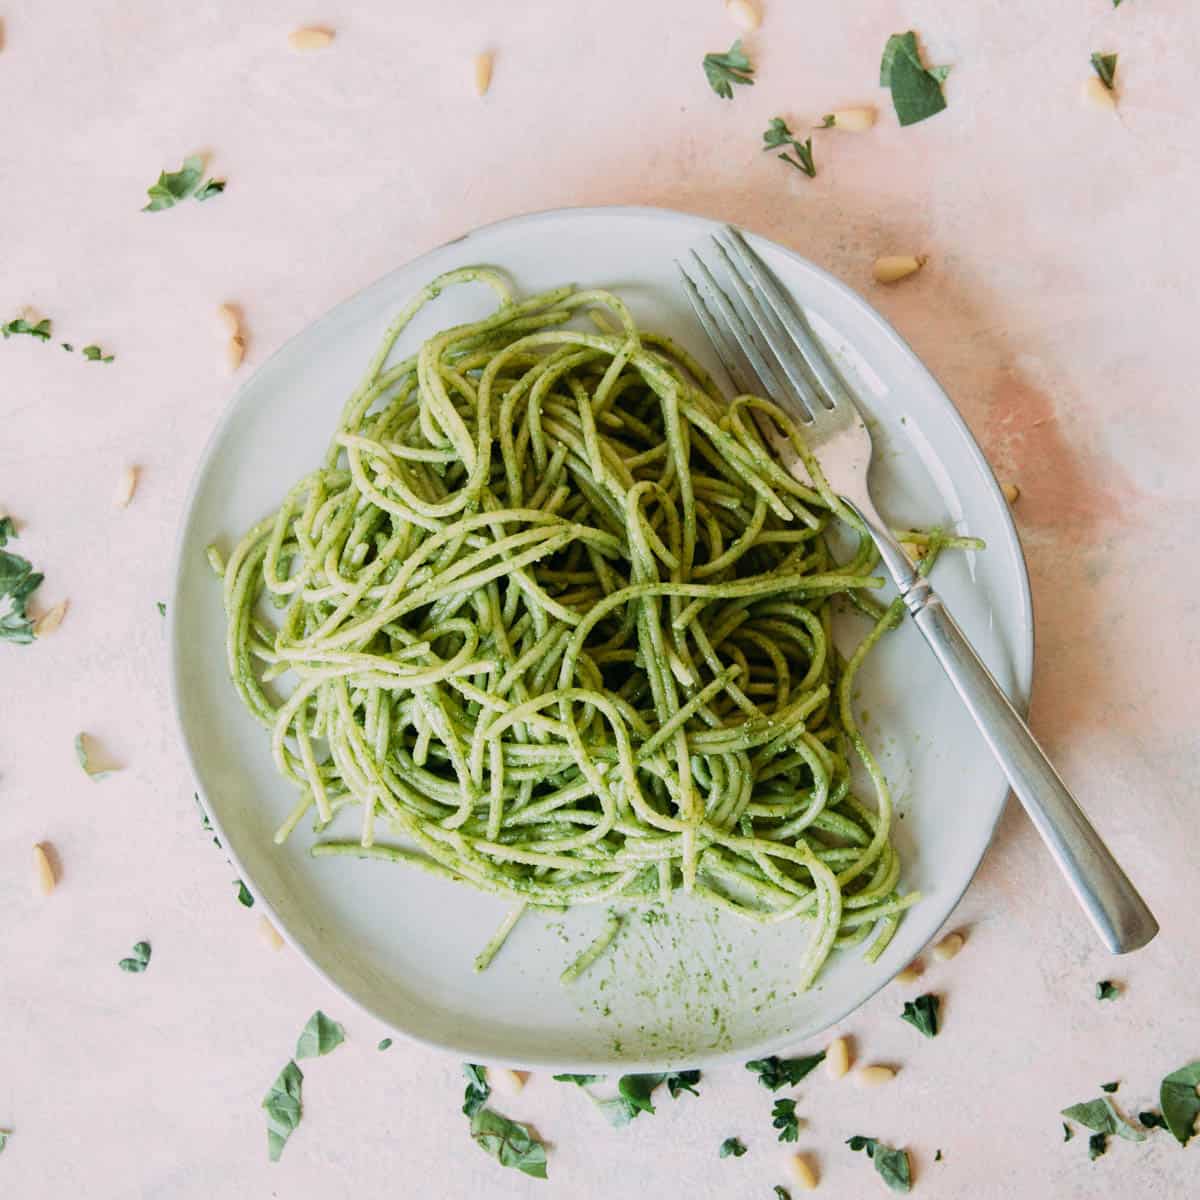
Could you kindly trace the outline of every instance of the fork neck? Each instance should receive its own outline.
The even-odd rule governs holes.
[[[917,572],[901,546],[868,498],[842,498],[861,518],[876,545],[880,558],[893,581],[909,613],[915,617],[931,603],[938,603],[937,596],[928,580]]]

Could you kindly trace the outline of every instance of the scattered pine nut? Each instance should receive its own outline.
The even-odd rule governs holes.
[[[490,87],[493,65],[493,55],[489,52],[483,52],[476,55],[473,63],[474,77],[474,88],[476,96],[481,97],[487,93]]]
[[[39,843],[34,845],[33,850],[35,881],[35,888],[38,894],[46,897],[52,893],[56,885],[56,878],[53,867],[43,845]]]
[[[825,1066],[826,1072],[830,1078],[837,1079],[842,1077],[848,1072],[850,1064],[849,1044],[845,1038],[840,1037],[834,1039],[826,1049]]]
[[[885,284],[894,283],[915,273],[922,268],[926,260],[924,256],[883,256],[876,259],[873,266],[874,277],[877,282]]]
[[[935,959],[941,962],[948,961],[956,956],[964,946],[965,938],[961,933],[953,932],[944,937],[933,949],[932,954]]]
[[[277,951],[283,947],[284,943],[281,936],[267,917],[264,915],[259,917],[259,933],[266,945],[272,950]]]
[[[761,23],[761,14],[753,0],[727,0],[726,9],[729,16],[738,27],[744,31],[751,32],[758,29]]]
[[[872,107],[858,107],[840,110],[836,110],[829,115],[833,118],[832,128],[848,132],[863,132],[873,127],[876,121],[877,115],[876,110]]]
[[[54,632],[61,625],[68,607],[67,601],[62,601],[41,616],[35,621],[33,630],[35,638],[40,638]]]
[[[895,1077],[896,1073],[892,1068],[881,1065],[874,1065],[861,1068],[855,1073],[855,1084],[860,1087],[876,1087],[891,1082]]]
[[[528,1077],[528,1073],[504,1068],[487,1068],[487,1081],[497,1091],[507,1095],[514,1095],[523,1089]]]
[[[288,43],[293,50],[302,51],[310,51],[326,48],[333,40],[333,33],[325,29],[314,27],[308,27],[295,30],[288,35]]]
[[[1007,503],[1011,506],[1019,499],[1021,493],[1019,487],[1014,483],[1010,482],[1006,482],[1001,485],[1002,492]]]
[[[1114,91],[1106,87],[1098,76],[1090,76],[1083,85],[1083,100],[1092,107],[1109,111],[1116,110],[1116,97]]]
[[[231,336],[237,335],[240,331],[241,324],[238,310],[233,304],[223,303],[217,310],[218,319],[226,332]]]
[[[138,468],[132,465],[124,468],[118,480],[113,496],[113,503],[115,507],[126,508],[132,500],[138,481]]]
[[[816,1189],[818,1181],[814,1168],[805,1156],[797,1154],[789,1158],[789,1172],[791,1180],[800,1190],[811,1191]]]
[[[245,353],[245,339],[239,334],[234,334],[228,341],[226,350],[227,364],[231,372],[235,372],[239,368],[243,361]]]
[[[920,960],[915,960],[896,975],[896,982],[905,985],[913,983],[922,975],[924,968]]]

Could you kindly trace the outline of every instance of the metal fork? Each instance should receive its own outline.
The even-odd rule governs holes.
[[[874,506],[867,481],[872,452],[871,435],[848,389],[803,314],[739,231],[727,226],[723,237],[712,237],[716,271],[693,251],[696,281],[679,265],[686,294],[716,353],[739,391],[762,395],[775,401],[797,419],[831,486],[863,520],[911,616],[967,708],[1090,921],[1112,953],[1126,953],[1147,944],[1159,930],[1155,918],[1070,793],[1034,737],[927,580],[918,574]],[[804,471],[789,443],[765,422],[762,430],[793,473]]]

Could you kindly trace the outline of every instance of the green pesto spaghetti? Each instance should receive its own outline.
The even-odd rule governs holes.
[[[233,550],[223,571],[230,673],[248,709],[271,730],[276,766],[300,791],[275,840],[282,842],[309,813],[324,837],[342,809],[357,809],[358,837],[317,841],[314,856],[365,856],[419,866],[517,902],[475,964],[485,968],[523,911],[598,902],[617,910],[687,893],[758,923],[806,920],[813,932],[795,972],[800,987],[810,983],[835,945],[863,942],[869,960],[880,955],[916,894],[901,892],[888,788],[852,716],[850,695],[863,658],[903,611],[877,604],[874,544],[829,488],[793,422],[771,401],[746,395],[727,401],[701,366],[668,338],[639,330],[619,297],[564,287],[520,301],[497,271],[471,267],[436,278],[398,315],[345,407],[326,457]],[[449,286],[475,281],[491,287],[500,303],[488,319],[444,330],[393,364],[395,342],[416,313]],[[834,650],[830,619],[840,596],[872,622],[848,660]],[[759,429],[773,422],[809,468],[803,483],[778,464]],[[574,979],[615,937],[617,916],[563,976]],[[863,759],[875,792],[870,805],[854,794],[849,753]],[[832,550],[837,525],[856,536],[857,550],[840,562]],[[903,533],[933,556],[961,539]],[[596,331],[566,325],[585,311],[596,315]],[[283,611],[278,623],[266,619],[262,598]]]

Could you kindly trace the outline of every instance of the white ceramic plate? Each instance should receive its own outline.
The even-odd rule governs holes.
[[[880,962],[868,966],[855,951],[836,955],[808,993],[795,992],[791,971],[809,934],[802,922],[762,930],[682,901],[663,923],[628,922],[615,950],[569,988],[558,983],[559,971],[604,919],[596,907],[522,921],[487,973],[476,975],[471,961],[506,912],[505,901],[390,863],[308,857],[312,834],[304,825],[283,849],[273,845],[272,832],[295,801],[293,791],[273,770],[266,733],[244,711],[226,674],[220,590],[203,553],[214,539],[226,549],[320,459],[337,416],[394,311],[432,276],[459,266],[484,262],[506,269],[526,295],[562,282],[615,289],[643,327],[670,332],[715,371],[717,366],[677,284],[673,262],[718,227],[705,219],[654,209],[600,208],[545,212],[493,224],[424,255],[343,303],[287,344],[242,387],[210,440],[187,503],[169,612],[173,692],[184,743],[211,818],[242,876],[291,944],[344,993],[393,1029],[476,1061],[577,1070],[658,1069],[753,1056],[815,1034],[862,1003],[913,957],[945,921],[977,868],[1005,802],[1006,783],[911,624],[887,638],[862,673],[860,707],[895,791],[905,884],[923,893]],[[952,526],[987,539],[986,553],[946,555],[936,572],[939,590],[1001,683],[1024,704],[1031,680],[1032,630],[1028,581],[1015,530],[989,467],[946,395],[893,329],[856,294],[802,258],[771,242],[752,241],[808,313],[854,385],[876,426],[874,485],[878,506],[897,526]],[[456,288],[422,313],[403,345],[491,310],[491,293],[482,287]]]

